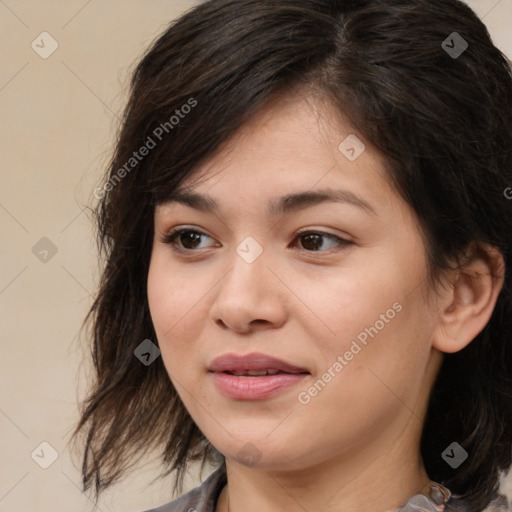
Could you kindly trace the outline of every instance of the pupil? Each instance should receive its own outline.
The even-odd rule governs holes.
[[[192,243],[192,244],[200,238],[200,234],[192,232],[187,232],[189,233],[184,233],[180,236],[182,236],[182,244],[185,248],[189,249],[193,249],[195,247],[191,247],[186,244],[190,242]],[[184,242],[185,239],[185,244]]]
[[[307,249],[316,250],[322,245],[321,242],[321,236],[312,234],[314,235],[305,235],[304,240],[306,240],[306,241],[305,245],[303,242],[303,246]],[[310,244],[310,246],[310,247],[307,247],[308,243],[307,240],[312,240],[310,239],[316,240],[317,243]],[[311,245],[313,246],[312,248]]]

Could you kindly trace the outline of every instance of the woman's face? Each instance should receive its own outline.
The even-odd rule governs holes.
[[[199,169],[205,178],[190,191],[215,201],[217,209],[199,208],[176,201],[159,206],[155,212],[155,235],[148,281],[149,304],[164,364],[171,380],[192,418],[211,443],[229,459],[264,469],[304,469],[332,458],[365,452],[370,459],[390,448],[399,437],[404,446],[418,441],[427,397],[440,360],[432,345],[438,323],[436,312],[427,306],[426,253],[412,210],[389,185],[380,156],[365,138],[356,139],[349,127],[336,122],[322,105],[295,96],[266,110],[239,133],[236,139]],[[226,354],[247,355],[258,353],[277,358],[306,372],[268,376],[239,376],[210,371],[214,359]],[[337,196],[337,201],[303,196],[321,191]],[[173,229],[189,230],[173,238],[174,246],[162,240]],[[267,369],[279,369],[278,363],[262,362]],[[251,363],[235,363],[236,367],[247,371]]]

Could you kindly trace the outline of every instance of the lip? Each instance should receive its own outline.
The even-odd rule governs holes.
[[[218,357],[212,361],[208,369],[212,372],[238,371],[255,370],[261,370],[276,369],[286,373],[310,373],[307,369],[297,366],[277,358],[261,353],[252,353],[243,355],[239,355],[234,353],[229,353]]]
[[[243,400],[263,400],[268,399],[296,385],[309,375],[308,373],[292,374],[280,374],[256,377],[248,377],[232,375],[227,373],[219,372],[212,373],[214,383],[219,391],[228,398]]]
[[[311,374],[308,370],[265,354],[252,353],[247,355],[225,354],[215,359],[209,367],[209,371],[218,390],[224,395],[230,398],[244,400],[259,400],[268,399],[294,386]],[[229,371],[234,372],[252,370],[268,370],[270,369],[278,370],[285,373],[262,376],[239,376],[225,373]]]

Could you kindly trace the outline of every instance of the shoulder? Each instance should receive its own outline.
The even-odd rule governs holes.
[[[486,508],[485,508],[483,512],[511,512],[512,510],[511,505],[508,498],[505,495],[501,494],[496,497],[496,498],[492,500]]]
[[[501,494],[497,494],[490,502],[481,512],[512,512],[512,505],[507,496]],[[463,501],[459,500],[449,500],[449,505],[446,509],[446,512],[466,512],[470,509]]]
[[[208,476],[206,480],[199,485],[178,498],[170,502],[153,509],[147,510],[142,512],[215,512],[215,505],[218,497],[222,489],[226,483],[226,467],[222,465]]]

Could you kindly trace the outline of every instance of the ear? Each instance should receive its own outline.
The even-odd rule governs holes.
[[[434,333],[433,346],[440,351],[447,353],[457,352],[467,346],[484,328],[490,319],[504,282],[505,264],[501,252],[495,247],[488,244],[481,243],[472,246],[467,255],[467,259],[461,268],[453,271],[451,275],[451,283],[439,298],[438,323]]]

